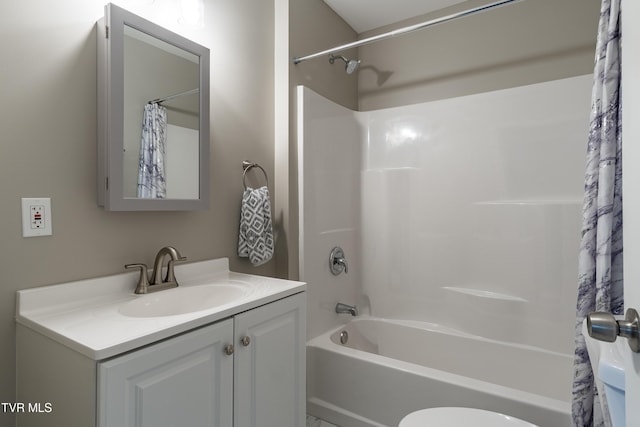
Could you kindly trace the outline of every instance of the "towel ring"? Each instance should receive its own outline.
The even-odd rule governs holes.
[[[248,188],[246,182],[246,175],[249,170],[255,167],[259,168],[263,173],[265,178],[265,185],[268,186],[268,176],[265,170],[262,166],[257,163],[253,163],[245,160],[242,164],[244,170],[243,175],[243,183],[245,190]]]

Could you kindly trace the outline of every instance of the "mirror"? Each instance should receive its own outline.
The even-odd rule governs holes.
[[[209,203],[209,49],[112,4],[106,4],[104,17],[98,24],[98,204],[108,210],[126,211],[151,210],[195,210],[208,209]]]

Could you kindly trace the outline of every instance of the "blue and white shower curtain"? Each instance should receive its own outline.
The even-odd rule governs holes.
[[[157,103],[145,105],[144,112],[142,130],[142,135],[140,148],[138,181],[137,194],[138,198],[154,198],[161,199],[166,197],[165,153],[166,149],[167,116],[166,109]]]
[[[585,195],[583,209],[582,234],[579,261],[579,278],[576,322],[572,412],[573,427],[611,426],[603,396],[598,396],[594,383],[594,378],[581,329],[583,320],[591,311],[602,311],[617,314],[623,314],[623,264],[622,214],[621,87],[621,62],[620,0],[603,0],[601,10],[596,53],[585,179]]]

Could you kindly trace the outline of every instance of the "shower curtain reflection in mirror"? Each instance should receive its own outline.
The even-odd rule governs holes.
[[[143,118],[141,143],[140,148],[137,194],[138,198],[149,198],[164,199],[166,195],[165,157],[166,153],[167,116],[166,109],[157,103],[154,103],[145,105]]]

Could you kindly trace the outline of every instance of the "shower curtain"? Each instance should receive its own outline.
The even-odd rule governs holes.
[[[594,383],[594,378],[581,330],[583,321],[589,312],[602,311],[618,314],[623,314],[623,289],[622,192],[621,112],[620,57],[620,0],[603,0],[601,10],[596,49],[594,80],[586,165],[581,245],[580,249],[577,312],[575,330],[575,345],[572,414],[574,427],[611,426],[603,396],[598,396]]]
[[[166,144],[167,118],[166,109],[157,103],[145,104],[143,119],[141,145],[140,144],[139,166],[137,196],[140,198],[156,198],[161,199],[166,197],[165,156]]]

